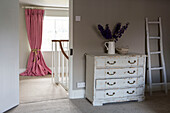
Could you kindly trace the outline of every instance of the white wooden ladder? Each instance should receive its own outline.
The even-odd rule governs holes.
[[[152,86],[157,85],[164,86],[165,91],[166,95],[168,93],[167,86],[167,80],[166,73],[165,64],[163,52],[163,47],[162,36],[162,32],[161,17],[159,17],[158,21],[148,21],[148,18],[146,18],[146,26],[147,42],[147,49],[148,59],[148,63],[149,79],[149,91],[151,96],[152,94]],[[163,82],[157,83],[152,83],[152,77],[155,75],[152,75],[152,71],[156,71],[154,70],[159,70],[161,71],[163,76],[162,77]],[[159,36],[150,36],[149,31],[149,25],[151,25],[152,24],[157,24],[159,28],[158,27],[159,31],[158,29],[159,33]],[[152,67],[151,62],[151,55],[160,55],[160,60],[161,66],[159,67]],[[159,43],[158,47],[161,48],[157,51],[155,51],[153,52],[150,47],[150,40],[157,40],[159,41],[158,45]]]

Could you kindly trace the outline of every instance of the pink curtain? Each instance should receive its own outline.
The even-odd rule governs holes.
[[[26,71],[20,74],[20,75],[25,76],[45,76],[43,75],[51,74],[51,71],[47,66],[44,60],[41,52],[42,34],[42,30],[43,20],[44,10],[36,9],[25,9],[25,16],[27,32],[29,43],[31,48],[31,52],[29,57]]]

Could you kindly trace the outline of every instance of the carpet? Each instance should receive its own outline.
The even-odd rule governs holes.
[[[33,78],[35,79],[26,79],[20,80],[20,103],[30,103],[35,102],[48,100],[59,99],[67,98],[68,96],[68,95],[64,88],[59,85],[57,85],[51,82],[51,78],[43,78],[37,77],[37,78],[36,80],[34,76]]]
[[[92,104],[85,99],[76,99],[72,100],[66,99],[53,100],[40,102],[33,103],[21,104],[17,107],[7,112],[8,113],[170,113],[170,94],[166,95],[164,93],[158,92],[157,94],[152,96],[146,95],[146,97],[145,101],[141,102],[129,102],[117,103],[107,104],[103,106],[96,107],[92,106]]]

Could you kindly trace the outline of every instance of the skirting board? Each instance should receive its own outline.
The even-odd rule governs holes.
[[[19,71],[19,73],[21,73],[25,71],[27,69],[25,68],[20,68]],[[60,66],[60,72],[62,72],[62,68]],[[51,69],[52,71],[52,67],[48,67]],[[64,68],[65,70],[66,73],[66,68]],[[55,72],[55,67],[54,70]]]
[[[20,68],[19,70],[19,74],[25,71],[27,69],[25,68]]]
[[[82,90],[72,90],[72,94],[70,94],[70,99],[76,99],[85,98],[85,89],[80,89]],[[163,89],[159,86],[153,86],[153,91],[159,91]],[[149,87],[148,84],[145,90],[147,93],[149,91]],[[168,83],[168,88],[170,91],[170,83]]]
[[[85,89],[82,89],[78,90],[72,90],[72,92],[69,97],[71,99],[80,99],[85,97]]]
[[[162,86],[160,85],[158,86],[152,86],[152,91],[158,91],[163,90],[164,86],[163,88],[163,84]],[[145,90],[147,92],[149,92],[149,85],[146,85]],[[170,82],[167,83],[168,90],[170,90]]]

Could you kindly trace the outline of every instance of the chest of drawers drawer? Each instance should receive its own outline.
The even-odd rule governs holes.
[[[136,87],[142,86],[144,83],[143,77],[138,77],[140,78],[131,78],[117,79],[110,79],[100,80],[96,80],[96,84],[95,82],[96,86],[96,89],[111,89],[115,88],[113,89],[118,88],[116,89],[121,88]]]
[[[143,65],[143,61],[142,61],[143,59],[139,57],[134,57],[120,56],[122,57],[118,56],[116,57],[102,57],[96,58],[96,68],[100,68],[111,67],[132,67],[141,66]]]
[[[139,95],[143,95],[144,91],[143,93],[143,87],[139,88],[136,88],[122,89],[106,90],[102,90],[96,91],[95,97],[99,99],[106,98],[122,97],[135,96]]]
[[[114,68],[108,69],[110,68],[106,69],[107,68],[103,69],[96,69],[95,72],[95,77],[98,78],[115,78],[120,77],[118,78],[125,77],[129,77],[142,76],[143,74],[143,69],[142,67],[136,68],[138,67],[134,67],[130,68]]]

